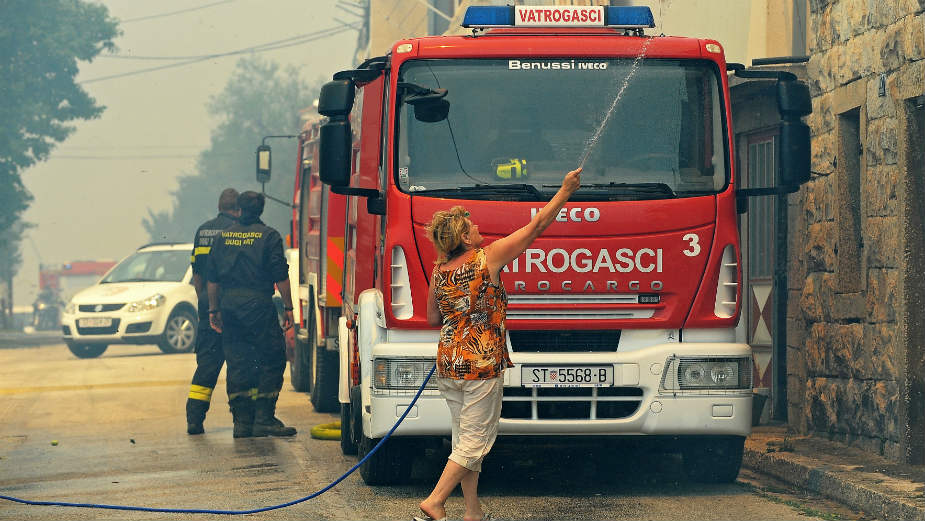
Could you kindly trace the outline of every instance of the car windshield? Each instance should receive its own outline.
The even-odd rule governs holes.
[[[185,250],[171,250],[167,251],[153,251],[137,252],[124,260],[111,270],[109,274],[104,277],[101,283],[139,282],[155,281],[160,282],[179,282],[183,279],[190,264],[189,252]]]
[[[632,76],[633,59],[571,60],[567,59],[496,60],[410,60],[400,69],[398,101],[397,184],[402,191],[446,197],[527,200],[548,199],[560,184],[564,173],[577,167],[587,153],[581,188],[571,200],[612,200],[693,196],[721,191],[727,183],[723,112],[715,64],[704,61],[655,59],[642,60]],[[431,123],[415,117],[415,110],[423,112],[418,98],[423,89],[447,89],[448,117]],[[613,112],[594,146],[588,152],[588,144],[613,104]],[[613,100],[626,82],[625,89],[615,105]]]

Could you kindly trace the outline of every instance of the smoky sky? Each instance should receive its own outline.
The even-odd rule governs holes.
[[[30,305],[37,292],[39,262],[54,265],[76,260],[121,259],[149,239],[141,223],[149,208],[154,211],[170,209],[178,176],[195,173],[196,154],[209,147],[211,131],[218,123],[208,115],[206,106],[210,97],[221,93],[240,56],[201,58],[344,27],[343,23],[358,23],[360,19],[336,7],[336,0],[246,0],[210,1],[164,0],[157,2],[109,0],[102,2],[121,23],[122,35],[115,40],[118,55],[144,59],[111,58],[104,52],[91,63],[81,62],[77,79],[105,110],[99,119],[77,123],[75,132],[53,152],[49,160],[23,172],[23,181],[35,198],[23,219],[35,225],[22,244],[23,264],[14,282],[15,304]],[[258,53],[264,59],[296,67],[305,80],[329,79],[335,71],[352,67],[358,33],[352,29],[313,41]],[[239,189],[260,189],[253,177],[253,165],[245,165]],[[139,70],[169,67],[135,74]],[[180,66],[170,66],[183,61],[193,62]],[[163,58],[190,57],[184,61]],[[290,153],[284,145],[278,153]]]

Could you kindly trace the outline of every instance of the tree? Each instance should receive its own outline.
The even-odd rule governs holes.
[[[219,193],[228,186],[241,191],[262,189],[255,179],[255,150],[265,135],[298,134],[300,127],[299,110],[310,106],[319,88],[311,87],[299,77],[298,71],[291,67],[282,72],[279,65],[254,56],[241,59],[223,91],[210,100],[209,113],[220,121],[211,136],[211,147],[199,154],[196,174],[181,175],[178,188],[171,192],[174,200],[171,211],[152,212],[141,222],[153,240],[191,240],[196,229],[202,222],[216,214]],[[273,177],[266,187],[267,193],[285,201],[291,201],[296,157],[296,144],[294,140],[271,140],[273,148]],[[290,209],[268,199],[262,220],[285,236],[292,216]]]
[[[0,205],[0,230],[4,230],[6,237],[0,241],[0,262],[6,263],[0,268],[10,280],[19,266],[21,233],[10,233],[27,227],[19,220],[33,198],[20,179],[22,171],[39,161],[46,160],[56,143],[63,141],[75,129],[71,122],[99,117],[103,110],[74,80],[79,70],[78,61],[90,61],[105,49],[114,49],[112,39],[118,35],[117,22],[109,16],[106,7],[77,0],[3,0],[0,6],[0,67]]]

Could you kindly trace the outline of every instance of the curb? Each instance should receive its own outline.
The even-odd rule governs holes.
[[[818,463],[814,465],[808,461],[799,461],[800,457],[783,453],[763,453],[746,446],[742,464],[751,470],[770,475],[799,487],[821,494],[869,514],[886,519],[912,519],[925,520],[925,508],[900,496],[885,493],[857,480],[846,479],[843,471]]]
[[[36,347],[37,346],[63,344],[64,341],[60,332],[49,334],[24,334],[20,333],[6,334],[0,334],[0,349],[11,348]]]

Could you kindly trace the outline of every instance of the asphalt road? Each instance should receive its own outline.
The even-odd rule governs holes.
[[[195,362],[194,355],[164,355],[154,346],[112,346],[98,359],[79,360],[61,345],[0,350],[0,494],[34,500],[137,505],[148,507],[225,509],[253,509],[296,500],[324,487],[352,466],[357,458],[341,454],[338,442],[312,439],[308,433],[311,426],[336,420],[335,415],[314,413],[306,394],[293,392],[287,381],[279,402],[278,416],[301,430],[295,438],[233,439],[222,374],[202,436],[186,435],[184,405]],[[680,476],[679,457],[628,450],[609,445],[573,447],[500,443],[485,464],[480,487],[486,509],[499,519],[812,519],[860,519],[859,515],[833,503],[744,472],[735,484],[707,485],[686,482]],[[260,519],[350,519],[407,520],[417,513],[416,505],[428,492],[444,462],[439,455],[426,454],[414,463],[415,482],[405,486],[370,488],[355,474],[318,498],[283,509],[247,516]],[[226,519],[230,516],[153,513],[22,505],[0,499],[0,519],[31,520],[116,519]],[[462,498],[457,493],[448,504],[450,519],[462,517]]]

